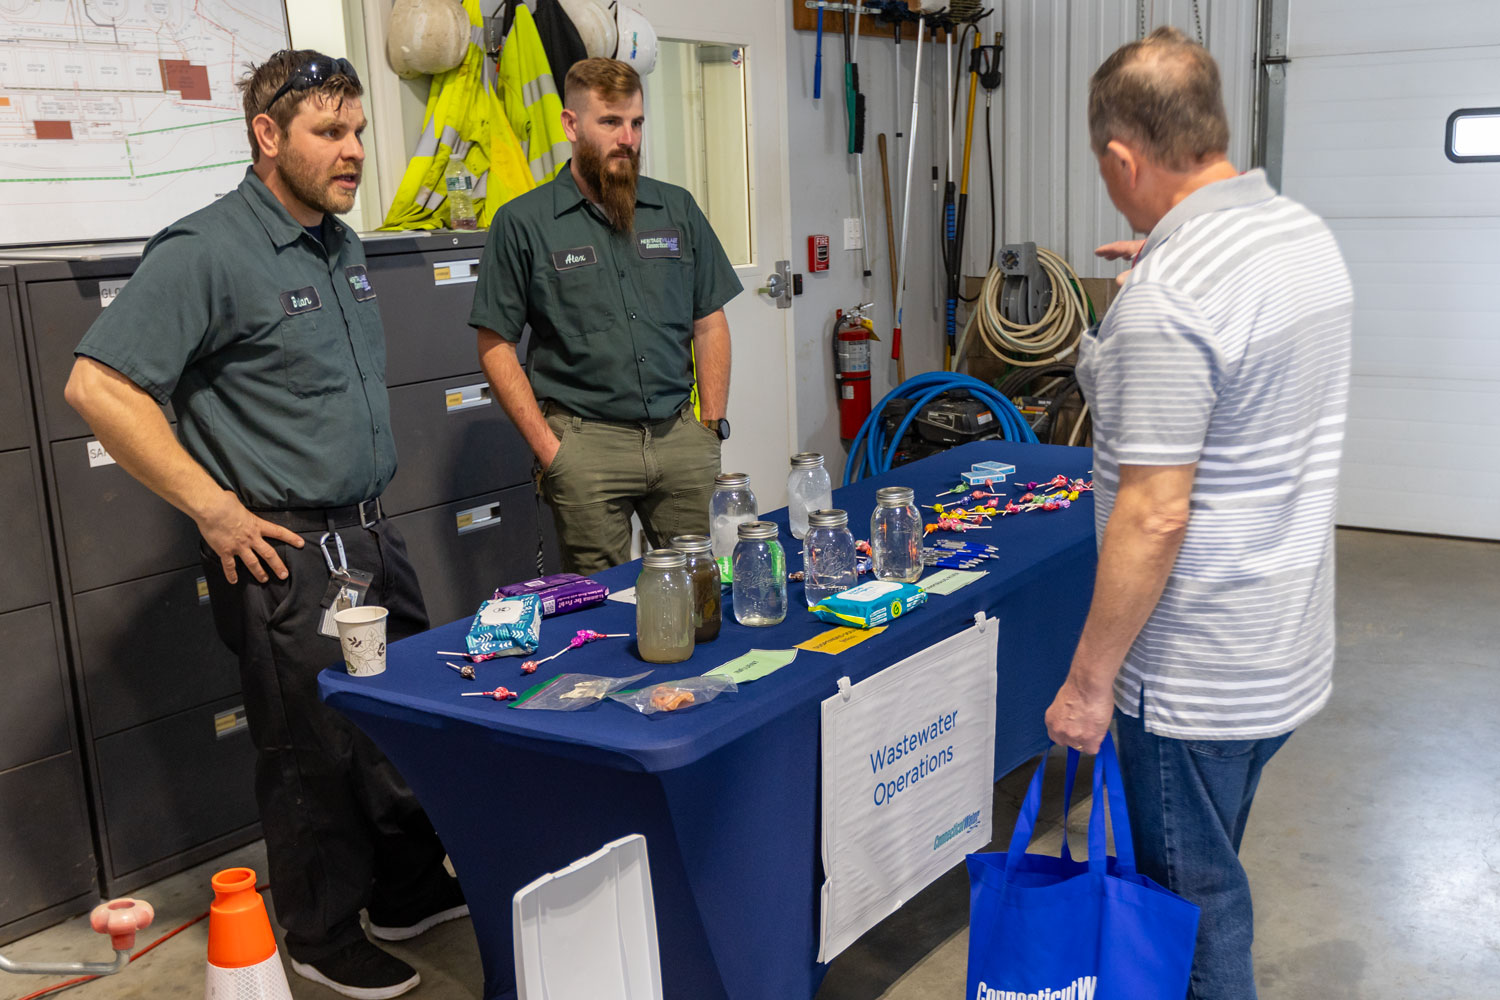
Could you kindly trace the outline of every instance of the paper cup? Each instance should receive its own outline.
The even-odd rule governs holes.
[[[337,612],[334,617],[348,673],[355,676],[371,676],[386,671],[386,634],[387,608],[376,606],[360,606]]]

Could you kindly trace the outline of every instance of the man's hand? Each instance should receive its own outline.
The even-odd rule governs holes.
[[[220,558],[225,577],[231,585],[237,582],[235,563],[237,557],[258,582],[266,583],[269,577],[261,564],[262,559],[279,580],[285,580],[288,575],[287,569],[267,539],[283,541],[299,549],[305,542],[300,536],[286,528],[259,518],[243,506],[233,493],[224,491],[220,500],[197,521],[200,532],[209,546]]]
[[[1091,754],[1097,753],[1113,715],[1114,701],[1112,688],[1107,686],[1094,691],[1087,691],[1076,682],[1071,672],[1046,712],[1045,721],[1049,737],[1056,743]]]
[[[543,472],[549,469],[560,447],[560,439],[554,434],[549,433],[547,439],[543,444],[542,450],[537,452],[536,456]]]
[[[1145,239],[1127,240],[1113,242],[1097,247],[1094,252],[1096,256],[1108,260],[1115,260],[1135,257],[1144,245]]]

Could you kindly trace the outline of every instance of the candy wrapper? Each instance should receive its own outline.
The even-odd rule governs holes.
[[[913,584],[884,581],[870,581],[825,599],[810,609],[815,616],[830,623],[866,629],[887,624],[926,602],[926,594],[921,587]]]
[[[565,613],[600,604],[606,600],[610,592],[608,587],[589,578],[574,573],[559,573],[545,576],[502,587],[495,591],[495,598],[532,594],[541,599],[541,610],[544,617]]]
[[[472,659],[480,660],[503,656],[528,655],[536,651],[539,644],[542,615],[540,599],[534,595],[488,600],[481,605],[465,638],[467,652]]]
[[[646,715],[676,711],[707,703],[723,693],[737,691],[737,685],[731,678],[721,675],[705,675],[676,681],[660,683],[636,690],[622,690],[610,694],[609,698],[627,705]]]
[[[514,702],[510,707],[518,709],[573,711],[595,704],[616,691],[625,688],[648,675],[650,670],[629,676],[618,678],[567,672],[529,691],[519,700]]]

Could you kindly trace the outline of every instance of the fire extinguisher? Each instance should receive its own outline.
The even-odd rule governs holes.
[[[835,379],[838,395],[840,437],[852,441],[871,412],[870,341],[879,339],[874,335],[874,322],[864,314],[874,306],[870,303],[855,307],[846,313],[840,309],[836,315],[834,343],[835,353]]]

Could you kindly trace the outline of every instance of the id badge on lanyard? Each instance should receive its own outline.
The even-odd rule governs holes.
[[[349,568],[343,542],[337,532],[329,531],[321,536],[318,544],[323,555],[330,574],[330,580],[321,603],[322,611],[318,632],[322,635],[337,638],[338,634],[334,616],[337,612],[362,605],[373,580],[373,573]],[[338,555],[338,563],[336,566],[326,544],[331,536],[335,542]]]

